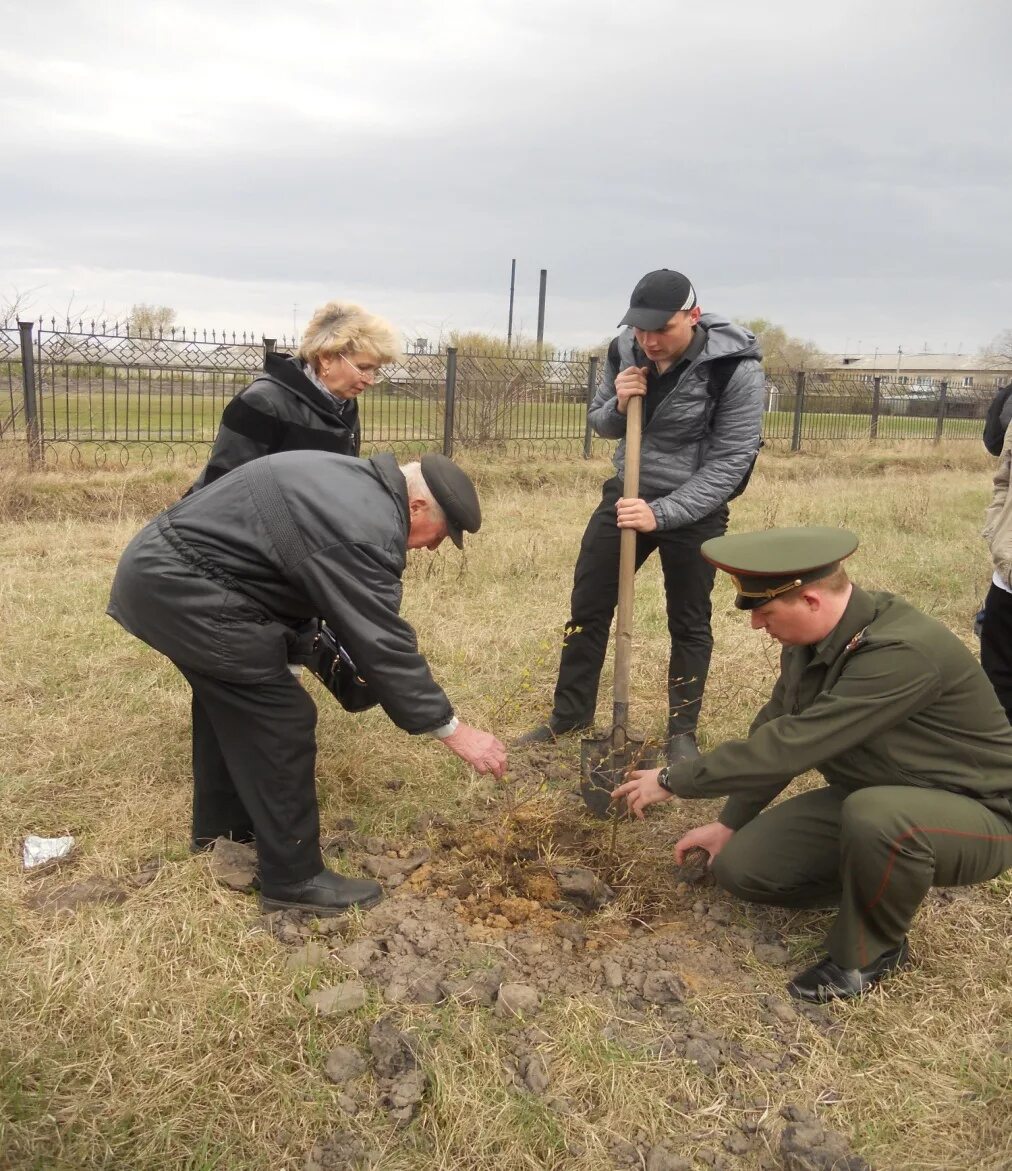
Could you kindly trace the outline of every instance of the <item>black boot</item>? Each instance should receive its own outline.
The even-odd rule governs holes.
[[[593,725],[593,715],[585,720],[573,723],[560,721],[553,715],[548,722],[535,727],[512,742],[511,747],[516,748],[541,744],[553,744],[562,737],[576,733],[590,731]]]
[[[794,998],[808,1002],[821,1003],[835,999],[847,999],[860,996],[868,992],[893,970],[908,965],[910,951],[905,937],[898,946],[882,954],[871,964],[863,968],[843,969],[828,957],[797,975],[787,985],[788,992]]]
[[[280,884],[262,881],[261,906],[266,911],[293,909],[312,911],[331,916],[343,913],[355,907],[366,908],[374,905],[381,900],[383,893],[380,884],[372,880],[348,878],[328,870],[324,870],[311,878],[294,884]]]

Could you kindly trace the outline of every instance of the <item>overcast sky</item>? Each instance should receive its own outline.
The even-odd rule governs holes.
[[[530,334],[536,327],[538,269],[548,268],[547,338],[562,346],[595,343],[613,331],[637,278],[652,267],[678,267],[695,281],[703,307],[735,317],[765,316],[830,350],[975,350],[1012,324],[1012,156],[1010,152],[1012,5],[1005,0],[715,0],[638,0],[411,0],[161,3],[49,0],[33,6],[0,0],[0,299],[28,292],[33,311],[117,316],[139,301],[174,306],[180,324],[284,334],[330,297],[358,300],[414,337],[472,328],[506,333],[510,258],[518,261],[516,321]]]

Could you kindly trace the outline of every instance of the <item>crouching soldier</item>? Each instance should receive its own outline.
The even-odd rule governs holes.
[[[816,1001],[859,996],[908,960],[907,930],[931,886],[967,885],[994,878],[1012,865],[1012,730],[981,667],[956,635],[894,594],[865,591],[851,584],[841,562],[857,548],[857,537],[841,528],[796,528],[718,537],[702,544],[702,556],[733,577],[739,608],[750,612],[752,629],[763,630],[783,645],[780,677],[745,740],[728,741],[702,757],[663,769],[639,771],[614,792],[639,817],[648,805],[675,797],[729,797],[717,821],[689,831],[674,846],[677,862],[694,846],[706,851],[716,882],[742,899],[797,908],[839,906],[826,941],[828,955],[793,978],[787,989],[797,999]],[[828,783],[766,809],[792,779],[811,769],[818,769]]]

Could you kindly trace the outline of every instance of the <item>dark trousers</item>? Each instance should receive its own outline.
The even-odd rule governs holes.
[[[177,666],[192,688],[194,798],[193,803],[193,837],[201,841],[226,836],[241,841],[256,837],[261,878],[264,884],[301,882],[325,869],[319,842],[319,819],[315,781],[316,737],[316,705],[289,670],[267,682],[237,685]]]
[[[881,785],[852,791],[834,785],[816,789],[773,806],[737,831],[713,862],[712,873],[721,886],[744,900],[798,908],[839,906],[826,941],[830,957],[843,968],[863,968],[900,943],[930,887],[970,885],[996,877],[1012,865],[1012,819],[995,813],[973,798],[940,790]]]
[[[671,646],[668,677],[669,735],[695,731],[712,652],[710,595],[716,570],[699,555],[702,542],[727,530],[728,509],[724,506],[689,527],[636,534],[636,570],[657,549],[664,579]],[[552,713],[556,724],[578,726],[594,722],[599,683],[618,594],[620,532],[615,519],[615,505],[621,494],[621,483],[616,477],[604,483],[601,502],[588,522],[575,568],[570,618],[566,628]]]
[[[985,600],[984,615],[981,631],[980,659],[982,667],[991,683],[1008,718],[1012,723],[1012,595],[992,583]]]

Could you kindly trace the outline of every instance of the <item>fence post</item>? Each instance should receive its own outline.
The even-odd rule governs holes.
[[[277,342],[277,338],[271,338],[263,337],[264,362],[263,360],[264,369],[266,369],[267,357],[276,351]]]
[[[589,363],[586,400],[588,414],[585,429],[583,452],[583,459],[590,459],[592,452],[592,429],[589,414],[590,409],[596,390],[597,372],[599,357],[595,355],[590,358]]]
[[[870,439],[873,440],[877,439],[881,397],[881,376],[875,376],[873,380],[873,391],[872,408],[870,426]]]
[[[37,468],[41,455],[41,446],[37,407],[37,392],[33,340],[32,336],[34,323],[30,321],[18,321],[20,336],[24,411],[26,424],[28,462],[31,469]]]
[[[795,394],[795,405],[792,430],[791,447],[791,452],[797,452],[801,450],[802,424],[804,405],[806,375],[804,370],[799,370],[796,375]]]
[[[446,353],[445,400],[443,446],[443,454],[449,458],[453,456],[454,434],[455,400],[457,369],[457,348],[449,346]]]
[[[948,381],[943,379],[940,384],[939,391],[938,410],[935,429],[934,442],[937,443],[941,441],[946,416],[947,406],[947,399]]]

